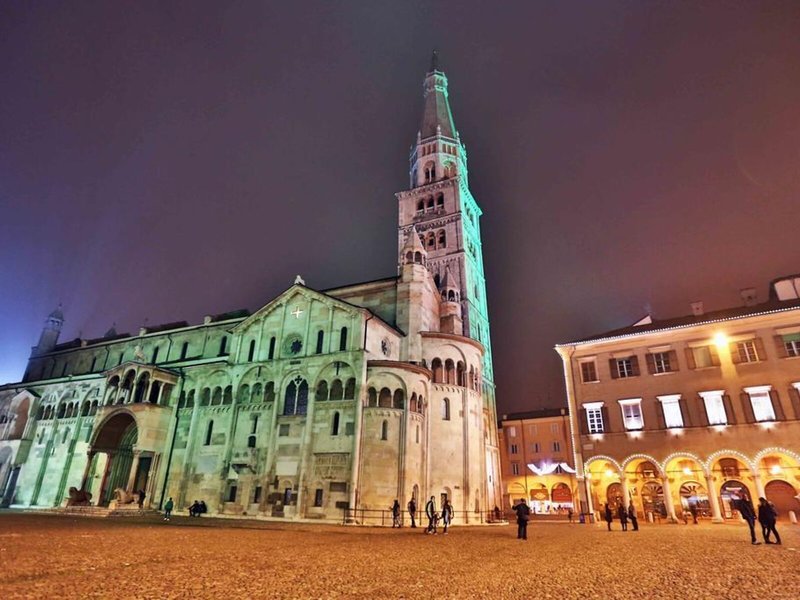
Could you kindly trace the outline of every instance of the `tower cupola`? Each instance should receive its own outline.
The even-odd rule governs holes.
[[[57,308],[50,313],[46,319],[37,345],[34,349],[34,354],[39,355],[45,354],[51,352],[56,346],[64,321],[64,315],[60,303]]]

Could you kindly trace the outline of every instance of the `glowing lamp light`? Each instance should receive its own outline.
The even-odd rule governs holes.
[[[774,422],[768,421],[767,422],[763,422],[759,423],[762,429],[767,430],[772,429],[774,425]]]
[[[728,338],[723,332],[719,332],[714,335],[713,341],[716,345],[720,347],[728,345]]]
[[[688,467],[684,467],[683,469],[683,473],[688,476],[692,474],[692,472],[690,468]]]
[[[605,472],[606,477],[612,477],[614,473],[609,469],[608,468]]]
[[[782,472],[782,468],[778,465],[774,465],[770,467],[770,473],[773,475],[777,475],[781,473]]]

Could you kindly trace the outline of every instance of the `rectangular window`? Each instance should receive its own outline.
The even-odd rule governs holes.
[[[262,488],[261,486],[257,486],[254,490],[253,496],[252,503],[259,503],[261,500]]]
[[[625,429],[629,431],[641,430],[643,427],[643,420],[641,408],[641,399],[636,399],[632,400],[619,400],[622,409],[623,419]]]
[[[279,437],[284,437],[289,436],[290,430],[290,425],[288,424],[280,424],[279,427]]]
[[[765,386],[756,388],[745,388],[745,391],[749,396],[753,411],[753,414],[756,422],[765,422],[777,420],[770,395],[770,388]]]
[[[744,363],[757,362],[759,359],[754,340],[747,340],[736,343],[736,351],[738,352],[739,360]]]
[[[654,368],[656,374],[666,373],[671,372],[671,369],[669,352],[659,352],[653,354]]]
[[[680,403],[680,395],[673,395],[669,396],[659,396],[658,399],[661,403],[666,428],[680,428],[684,427],[684,423]]]
[[[519,475],[520,473],[519,468],[519,464],[517,463],[511,463],[511,468],[513,476],[514,475]]]
[[[596,365],[595,360],[589,361],[584,361],[580,363],[581,367],[581,375],[583,383],[596,382],[598,381]]]
[[[561,450],[560,442],[558,441],[554,441],[552,445],[553,449],[553,452],[560,452]]]
[[[604,432],[604,425],[602,409],[602,403],[594,403],[590,405],[584,405],[586,413],[589,434],[598,434]]]
[[[560,424],[558,423],[553,423],[550,425],[550,429],[551,433],[555,434],[559,434],[560,432]]]
[[[800,339],[794,339],[788,340],[784,339],[784,345],[786,350],[787,356],[792,357],[796,357],[800,356]]]
[[[696,368],[704,368],[714,366],[711,355],[710,348],[706,345],[701,347],[696,347],[691,349],[693,355]]]
[[[709,424],[712,425],[725,425],[729,422],[726,414],[722,391],[715,391],[713,392],[700,392],[700,395],[703,399]]]
[[[534,453],[538,453],[542,450],[541,449],[540,443],[536,442],[533,445],[533,451]]]
[[[231,502],[232,503],[236,501],[237,490],[237,486],[230,486],[228,494],[227,502]]]
[[[354,433],[354,422],[347,422],[345,425],[345,435],[353,435]]]
[[[347,489],[347,482],[331,482],[329,486],[329,491],[332,493],[346,493]]]
[[[518,448],[517,444],[511,444],[510,447],[510,453],[513,454],[518,454]]]
[[[617,374],[619,378],[627,378],[633,376],[633,368],[632,359],[630,358],[616,359]]]
[[[516,437],[516,429],[514,426],[510,426],[506,428],[509,437]]]
[[[316,489],[315,492],[314,507],[322,507],[323,505],[323,489]]]

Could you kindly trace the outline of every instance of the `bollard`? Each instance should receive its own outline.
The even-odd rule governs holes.
[[[796,515],[794,511],[790,510],[788,513],[790,522],[794,524],[797,524],[798,520]]]

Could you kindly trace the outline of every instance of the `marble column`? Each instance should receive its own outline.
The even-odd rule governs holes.
[[[756,491],[758,497],[766,497],[765,490],[762,478],[758,468],[753,468],[753,481]],[[757,498],[753,500],[753,504],[758,507],[758,502]]]
[[[719,498],[716,491],[711,473],[705,471],[706,486],[710,505],[712,512],[712,523],[723,523],[719,501]]]
[[[141,453],[140,451],[133,451],[133,457],[130,468],[130,471],[126,488],[126,491],[131,492],[137,492],[134,488]]]
[[[669,521],[673,523],[677,523],[677,518],[668,476],[665,474],[662,480],[662,488]]]
[[[623,471],[621,479],[622,487],[623,500],[623,504],[626,510],[628,509],[630,502],[630,495],[629,484],[628,479],[625,472]]]
[[[95,454],[93,451],[87,451],[87,460],[81,482],[80,490],[88,491],[86,489],[87,481]]]

